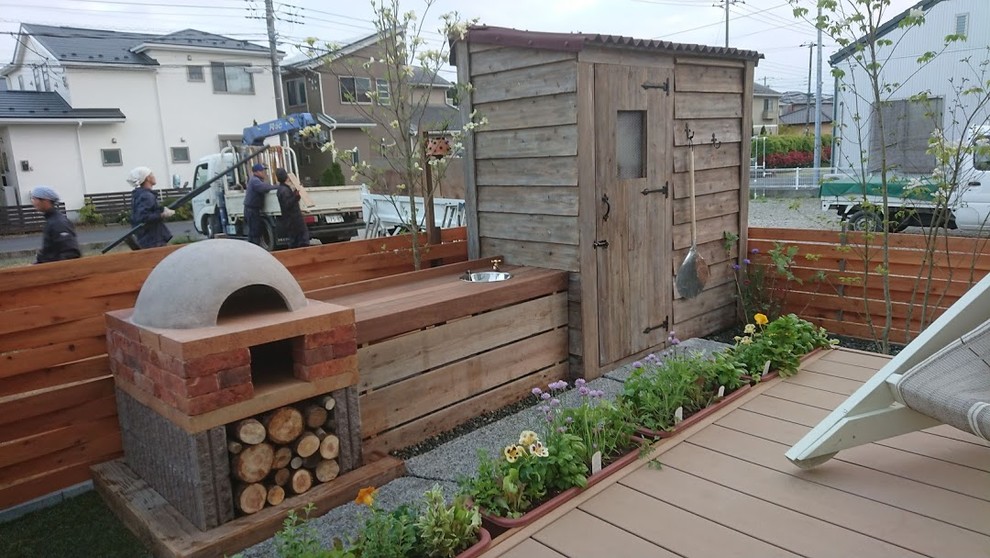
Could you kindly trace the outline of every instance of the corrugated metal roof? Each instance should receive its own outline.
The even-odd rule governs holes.
[[[527,31],[510,28],[487,26],[473,26],[468,29],[464,40],[468,42],[574,52],[578,52],[590,45],[597,46],[637,50],[648,50],[672,54],[682,54],[750,60],[756,61],[764,57],[757,51],[681,43],[651,39],[638,39],[624,36],[580,33],[556,33]]]
[[[158,64],[154,59],[141,52],[134,52],[135,47],[145,44],[158,44],[239,50],[262,53],[267,52],[267,48],[241,40],[237,40],[191,29],[187,29],[166,35],[161,35],[68,27],[61,27],[33,24],[22,24],[23,31],[36,39],[59,60],[65,62],[77,62],[153,66]]]
[[[7,119],[102,119],[125,119],[124,115],[119,108],[95,108],[73,109],[58,93],[52,92],[20,91],[0,91],[0,121]]]

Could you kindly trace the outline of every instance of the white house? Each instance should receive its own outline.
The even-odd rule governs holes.
[[[926,153],[929,138],[937,127],[950,139],[960,139],[965,132],[957,120],[961,115],[975,113],[974,96],[958,96],[957,89],[990,80],[990,70],[980,76],[980,63],[990,58],[990,3],[986,0],[921,0],[910,9],[924,10],[925,23],[920,26],[905,28],[898,27],[911,10],[898,14],[878,29],[877,38],[881,39],[877,59],[884,62],[881,79],[884,84],[900,84],[884,96],[883,114],[889,165],[898,173],[930,173],[934,167],[934,158]],[[875,173],[879,167],[880,138],[873,115],[872,95],[865,72],[857,63],[858,43],[853,43],[830,57],[831,66],[846,73],[842,78],[836,80],[834,112],[835,136],[839,139],[833,151],[833,163],[841,168],[858,170],[863,154],[867,155],[868,169]],[[917,59],[927,52],[942,52],[935,61],[922,67]],[[929,103],[911,102],[910,97],[925,91],[933,100]],[[949,35],[965,35],[965,40],[952,43],[945,49],[945,38]],[[977,113],[978,121],[985,121],[990,115],[986,108]],[[884,45],[888,39],[894,46]]]
[[[3,188],[0,205],[28,205],[28,191],[37,184],[56,186],[70,211],[81,207],[84,194],[129,190],[125,178],[131,168],[144,165],[154,169],[160,187],[178,186],[190,180],[198,158],[216,152],[228,139],[240,143],[243,128],[276,118],[274,91],[268,47],[190,29],[162,35],[22,24],[12,63],[0,71],[0,78],[6,77],[7,91],[0,91],[0,176]]]

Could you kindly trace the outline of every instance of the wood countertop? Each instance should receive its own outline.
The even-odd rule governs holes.
[[[459,280],[466,270],[482,271],[491,269],[491,257],[313,291],[306,293],[308,297],[354,309],[358,344],[366,344],[482,312],[492,310],[542,296],[566,290],[568,286],[568,276],[566,271],[520,266],[502,265],[499,270],[511,272],[513,277],[505,281],[485,283],[472,283]]]

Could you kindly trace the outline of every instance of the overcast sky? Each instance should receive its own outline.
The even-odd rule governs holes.
[[[720,46],[725,42],[725,0],[436,0],[426,16],[425,39],[440,42],[438,15],[457,10],[462,19],[480,18],[480,23],[538,31],[600,33]],[[264,0],[119,0],[102,2],[85,0],[0,0],[0,62],[9,63],[14,53],[16,33],[21,23],[29,23],[166,34],[186,27],[265,44]],[[785,0],[730,0],[729,43],[731,47],[756,50],[765,56],[756,70],[757,81],[781,92],[792,90],[803,91],[808,87],[809,47],[800,47],[816,41],[816,31],[810,23],[793,18],[791,5]],[[293,46],[312,36],[327,42],[344,42],[373,32],[371,3],[366,0],[275,0],[280,49],[294,54]],[[826,93],[833,88],[826,60],[838,48],[825,38],[823,80]],[[888,18],[912,6],[917,0],[892,0]],[[402,1],[403,10],[412,10],[422,15],[425,3],[421,0]],[[801,0],[808,7],[812,7],[812,0]],[[452,69],[444,77],[454,79]]]

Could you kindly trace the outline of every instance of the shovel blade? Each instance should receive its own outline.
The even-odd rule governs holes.
[[[676,275],[675,281],[675,285],[679,294],[686,299],[691,299],[696,297],[703,291],[709,277],[710,272],[707,264],[693,246],[683,261],[683,262]]]

